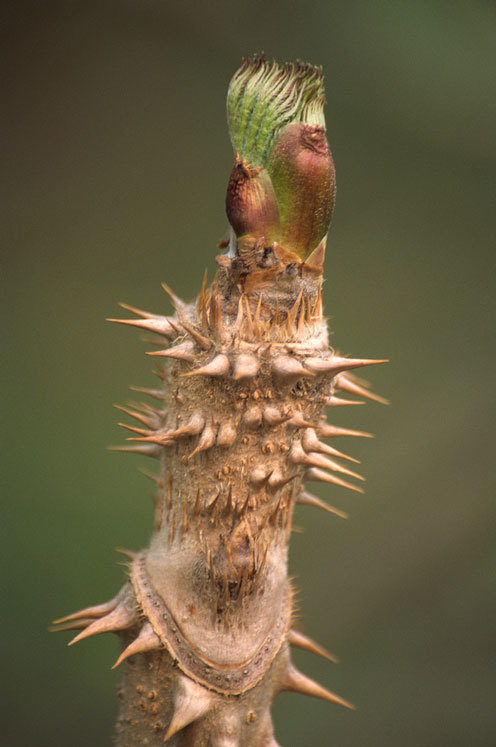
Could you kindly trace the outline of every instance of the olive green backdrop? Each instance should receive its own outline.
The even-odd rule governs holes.
[[[348,522],[301,508],[295,520],[305,531],[292,537],[291,558],[305,631],[341,656],[338,667],[297,652],[299,668],[357,704],[356,713],[290,693],[279,696],[275,708],[276,736],[284,747],[337,745],[341,747],[489,747],[495,743],[494,610],[495,577],[494,524],[494,259],[496,14],[493,2],[383,1],[174,3],[156,0],[97,0],[19,2],[8,10],[6,83],[7,167],[2,170],[8,234],[2,252],[3,401],[3,558],[1,742],[7,745],[103,746],[110,744],[119,672],[109,670],[119,651],[115,637],[100,637],[67,650],[68,635],[47,633],[49,619],[113,596],[124,578],[114,547],[143,548],[149,537],[152,521],[149,483],[136,472],[137,457],[108,453],[104,445],[122,441],[112,404],[129,398],[128,384],[152,385],[151,365],[138,333],[104,323],[120,299],[165,314],[171,310],[159,284],[163,279],[188,300],[196,295],[205,265],[214,273],[217,241],[225,235],[224,195],[232,157],[224,114],[226,88],[243,55],[262,50],[281,61],[300,58],[323,65],[326,74],[328,131],[338,174],[338,197],[326,264],[325,304],[337,347],[352,355],[391,358],[391,365],[370,372],[376,391],[391,397],[393,405],[336,411],[334,423],[375,431],[377,439],[341,445],[363,460],[368,492],[363,497],[332,487],[318,492],[352,514]]]

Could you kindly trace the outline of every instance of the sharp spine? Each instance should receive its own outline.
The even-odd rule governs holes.
[[[169,297],[175,309],[179,312],[183,311],[186,308],[187,304],[180,299],[171,289],[165,282],[161,282],[162,287]]]
[[[334,356],[328,358],[310,357],[304,360],[305,366],[311,371],[316,374],[331,375],[335,375],[341,372],[366,366],[387,363],[387,360],[379,359],[354,359]]]
[[[184,373],[183,376],[195,376],[199,375],[210,376],[224,376],[228,374],[230,370],[230,363],[228,357],[221,353],[214,357],[209,363],[204,366],[189,372]]]
[[[154,351],[147,352],[147,355],[153,356],[166,357],[191,362],[195,360],[196,358],[194,351],[194,345],[190,340],[164,350]]]
[[[313,376],[313,373],[306,369],[299,360],[293,357],[280,355],[272,361],[272,373],[278,378],[290,382],[294,382],[303,377]]]
[[[263,419],[271,426],[276,426],[288,421],[292,419],[293,415],[292,414],[286,415],[281,414],[277,407],[273,406],[267,406],[263,411]]]
[[[190,724],[204,716],[214,705],[216,698],[211,692],[184,675],[179,674],[177,687],[174,700],[174,712],[170,723],[164,738],[165,743],[175,734]]]
[[[112,667],[113,670],[120,665],[127,658],[138,653],[142,653],[153,650],[160,649],[162,646],[160,639],[154,631],[151,623],[147,621],[143,626],[139,634],[122,652]]]
[[[212,341],[208,338],[201,334],[198,330],[182,321],[181,325],[186,331],[203,350],[209,350],[213,345]]]
[[[212,425],[206,425],[201,434],[197,445],[195,449],[189,454],[188,459],[189,459],[198,453],[210,449],[214,445],[216,438],[217,432]]]
[[[156,416],[148,416],[141,413],[135,410],[122,406],[118,404],[114,404],[114,407],[124,413],[137,420],[149,428],[153,430],[157,429],[160,425],[160,419]]]
[[[243,421],[248,427],[252,428],[256,428],[261,426],[262,422],[262,412],[260,408],[256,406],[253,406],[246,409],[243,415]]]
[[[298,495],[296,499],[296,504],[316,507],[344,519],[348,519],[349,515],[347,513],[328,504],[316,496],[306,491],[304,491]]]
[[[368,390],[366,388],[359,385],[344,375],[342,374],[337,376],[334,384],[335,388],[354,395],[361,396],[373,401],[386,405],[390,404],[389,400]]]
[[[363,489],[360,488],[337,477],[325,472],[321,469],[311,467],[306,472],[304,476],[304,480],[323,482],[334,484],[343,487],[347,488],[356,492],[363,493]]]
[[[290,645],[306,650],[321,656],[335,663],[338,663],[338,658],[333,654],[304,634],[292,628],[289,632],[289,641]]]
[[[142,393],[151,397],[158,400],[163,401],[164,399],[164,392],[161,390],[146,388],[135,386],[128,387],[133,391]]]
[[[107,447],[109,451],[127,452],[158,459],[160,459],[162,452],[161,446],[150,443],[151,444],[141,444],[129,445],[113,446]]]
[[[136,327],[162,336],[168,338],[177,337],[177,329],[167,317],[152,317],[154,318],[138,319],[125,319],[107,318],[106,321]]]
[[[304,430],[302,438],[302,446],[306,452],[318,452],[341,458],[356,463],[360,463],[358,460],[320,441],[313,428],[308,428]]]
[[[138,620],[137,610],[131,607],[129,602],[124,598],[116,608],[106,615],[97,619],[68,643],[70,647],[83,639],[106,632],[116,632],[130,627]]]
[[[375,436],[371,433],[350,429],[344,428],[327,424],[326,424],[316,426],[317,433],[324,438],[329,438],[342,436],[353,437],[359,437],[372,438]]]
[[[316,452],[312,452],[306,453],[300,441],[294,441],[289,456],[290,460],[295,464],[300,465],[305,465],[333,470],[361,480],[365,479],[364,478],[325,456]]]
[[[109,613],[116,608],[124,596],[125,588],[124,586],[114,598],[105,603],[84,608],[76,612],[61,618],[54,620],[52,624],[56,625],[84,618],[99,618]]]
[[[342,698],[338,695],[328,690],[300,672],[290,663],[284,675],[284,679],[281,685],[281,689],[287,691],[291,691],[316,697],[341,705],[355,711],[355,706]]]
[[[221,446],[226,448],[231,446],[235,442],[237,435],[237,431],[234,423],[230,421],[226,421],[221,423],[219,429],[217,437],[217,445]]]
[[[236,380],[241,380],[253,378],[257,375],[260,367],[260,362],[255,356],[248,353],[238,355],[235,359],[233,378]]]

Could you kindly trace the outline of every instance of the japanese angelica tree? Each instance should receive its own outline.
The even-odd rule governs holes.
[[[231,228],[229,241],[221,244],[216,278],[208,288],[205,277],[195,303],[184,303],[164,284],[175,309],[174,316],[161,316],[125,305],[135,318],[110,320],[155,333],[161,343],[152,353],[161,385],[156,389],[137,389],[156,403],[120,408],[138,424],[122,424],[131,434],[128,444],[118,449],[151,457],[160,467],[150,478],[156,483],[154,529],[149,548],[130,553],[127,579],[115,599],[57,620],[58,630],[82,629],[70,644],[107,631],[119,634],[123,650],[115,665],[123,669],[116,733],[117,745],[186,745],[221,747],[276,745],[270,711],[273,700],[282,691],[296,691],[348,707],[349,703],[295,669],[289,653],[292,645],[332,658],[323,648],[295,628],[293,592],[286,571],[294,505],[303,504],[346,516],[307,491],[304,483],[316,481],[360,492],[359,477],[348,465],[355,460],[324,441],[336,437],[361,437],[371,435],[329,424],[324,411],[358,403],[340,396],[342,392],[384,402],[350,372],[383,361],[344,357],[328,346],[327,326],[322,311],[322,285],[325,248],[335,196],[335,170],[326,137],[322,70],[304,63],[280,65],[258,56],[246,60],[231,80],[227,100],[228,121],[234,152],[234,163],[227,188],[226,211]]]

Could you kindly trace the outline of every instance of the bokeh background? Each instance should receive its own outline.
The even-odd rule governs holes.
[[[301,58],[324,66],[328,97],[327,122],[338,175],[338,198],[328,247],[325,303],[337,347],[353,355],[391,358],[391,364],[370,373],[376,390],[392,398],[391,408],[374,405],[336,413],[335,423],[375,431],[377,438],[345,446],[365,462],[368,490],[364,497],[324,488],[320,494],[352,514],[348,522],[300,508],[296,521],[305,531],[292,539],[291,571],[297,579],[303,629],[341,657],[339,666],[297,652],[299,668],[359,705],[355,713],[293,694],[282,694],[275,705],[276,734],[281,745],[488,747],[496,742],[494,651],[495,546],[494,539],[494,295],[496,11],[492,1],[384,0],[176,3],[157,0],[18,1],[2,12],[7,25],[6,103],[2,117],[7,125],[6,167],[2,169],[7,236],[2,252],[4,456],[2,637],[1,741],[6,745],[110,745],[119,672],[109,670],[118,653],[116,638],[103,636],[66,650],[67,634],[53,636],[46,631],[51,618],[112,597],[123,581],[115,546],[139,549],[147,543],[152,521],[149,483],[136,471],[138,458],[105,452],[105,445],[122,441],[111,402],[126,402],[128,384],[151,385],[154,379],[138,333],[103,323],[116,313],[118,300],[167,313],[171,310],[159,284],[163,279],[188,300],[196,295],[205,265],[213,275],[217,241],[225,236],[224,195],[232,160],[224,113],[227,84],[243,55],[262,50],[282,61]]]

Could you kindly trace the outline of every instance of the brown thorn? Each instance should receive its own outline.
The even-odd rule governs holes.
[[[304,475],[304,480],[323,482],[334,484],[351,490],[360,493],[364,492],[362,489],[322,470],[314,467],[309,468]]]
[[[212,341],[203,335],[192,327],[188,325],[181,321],[181,326],[189,333],[201,348],[205,350],[209,350],[213,345]]]
[[[164,401],[164,392],[161,390],[145,388],[134,386],[130,386],[129,388],[134,391],[150,396],[158,400]]]
[[[336,377],[335,384],[335,388],[355,395],[364,397],[368,399],[385,405],[390,404],[389,400],[379,395],[375,394],[360,386],[351,380],[346,376],[341,374]]]
[[[181,311],[185,308],[186,304],[175,294],[165,282],[163,282],[160,284],[169,297],[174,307],[177,311]]]
[[[290,629],[288,639],[290,645],[306,650],[321,656],[335,663],[338,663],[338,658],[333,654],[304,634],[294,629]]]
[[[323,687],[297,670],[292,664],[289,664],[284,676],[284,680],[281,684],[281,690],[292,691],[316,697],[341,705],[355,711],[355,706],[350,703],[339,696]]]
[[[347,513],[328,504],[316,496],[306,491],[304,491],[298,495],[296,499],[296,504],[315,507],[337,516],[344,519],[348,519],[350,517]]]
[[[133,445],[110,446],[106,448],[110,451],[123,452],[127,452],[159,459],[162,453],[162,450],[160,446],[152,444],[137,444]]]

